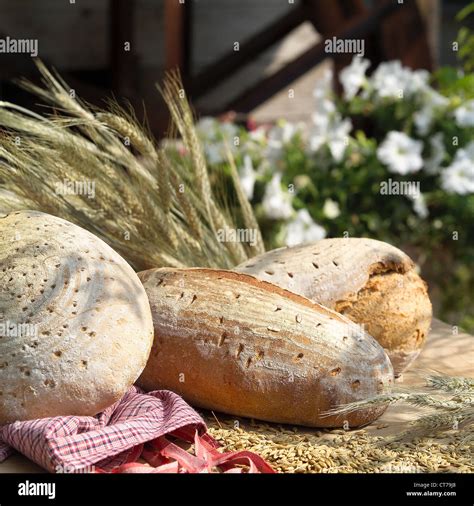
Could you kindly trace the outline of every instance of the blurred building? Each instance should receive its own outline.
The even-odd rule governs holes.
[[[189,92],[198,111],[203,114],[218,114],[230,109],[252,114],[257,121],[269,121],[282,116],[295,120],[304,120],[308,113],[308,105],[321,65],[332,65],[332,57],[336,56],[336,69],[351,61],[352,55],[324,55],[314,49],[327,36],[347,33],[366,38],[369,57],[376,61],[406,55],[407,65],[428,67],[439,62],[451,62],[455,56],[449,47],[458,27],[452,17],[466,2],[460,1],[418,0],[418,10],[409,10],[414,0],[399,1],[326,0],[175,0],[0,0],[0,37],[37,39],[40,59],[58,70],[79,95],[94,103],[99,103],[107,96],[125,97],[136,107],[139,117],[145,105],[151,126],[156,134],[162,135],[167,123],[166,111],[154,85],[162,79],[165,69],[180,65]],[[0,91],[2,98],[28,103],[29,98],[17,91],[10,83],[11,79],[23,76],[33,78],[37,75],[29,55],[0,54]],[[289,86],[294,90],[295,99],[290,109],[286,99]],[[387,14],[380,14],[371,20],[369,14],[388,4]],[[364,29],[350,31],[360,21]],[[239,58],[242,65],[233,65]]]

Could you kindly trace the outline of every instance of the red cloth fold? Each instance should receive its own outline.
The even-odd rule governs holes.
[[[182,398],[170,391],[155,391],[147,393],[133,386],[121,400],[94,417],[80,416],[64,416],[12,423],[0,427],[0,462],[6,459],[15,449],[50,472],[79,472],[90,469],[98,472],[242,472],[241,464],[247,465],[250,472],[274,472],[263,459],[249,452],[238,452],[222,453],[217,450],[218,444],[208,433],[204,421]],[[196,457],[182,449],[169,439],[169,435],[195,444]],[[148,463],[138,463],[139,459]]]

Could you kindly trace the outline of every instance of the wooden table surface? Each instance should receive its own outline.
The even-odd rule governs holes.
[[[440,373],[458,376],[474,376],[474,336],[461,332],[455,334],[452,327],[438,320],[434,320],[431,331],[426,344],[419,357],[409,370],[396,382],[405,386],[423,386],[423,375]],[[380,435],[387,435],[398,433],[409,421],[415,417],[417,412],[416,408],[410,408],[405,405],[395,405],[388,408],[384,415],[373,424],[367,428],[368,431]],[[45,471],[21,455],[15,454],[0,465],[0,473],[12,473],[25,472],[40,473]],[[380,430],[379,426],[388,425]]]

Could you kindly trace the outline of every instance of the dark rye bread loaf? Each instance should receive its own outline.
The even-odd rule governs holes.
[[[253,275],[301,295],[330,308],[365,326],[365,330],[385,348],[393,364],[396,375],[400,374],[418,355],[424,343],[431,324],[432,310],[425,283],[416,272],[413,261],[400,250],[384,242],[362,238],[335,238],[326,239],[310,244],[274,250],[251,259],[236,267],[236,271]]]
[[[229,271],[208,269],[156,269],[138,273],[150,300],[155,330],[155,339],[149,361],[138,383],[147,390],[163,388],[175,391],[195,406],[268,421],[323,427],[343,426],[345,420],[352,426],[364,425],[378,417],[384,409],[377,408],[362,410],[343,416],[324,416],[324,412],[341,404],[363,399],[376,394],[390,386],[393,380],[393,371],[387,355],[376,341],[348,319],[305,298],[254,277]]]

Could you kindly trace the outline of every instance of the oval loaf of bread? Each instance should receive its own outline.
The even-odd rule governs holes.
[[[104,242],[87,231],[62,219],[35,211],[22,211],[0,216],[0,424],[23,420],[64,415],[94,415],[118,400],[136,380],[145,366],[153,342],[153,327],[150,307],[142,284],[130,266]]]
[[[155,330],[155,340],[148,363],[138,383],[147,390],[163,388],[175,391],[195,406],[270,421],[320,427],[342,426],[346,419],[351,427],[367,424],[379,416],[384,409],[377,408],[355,412],[345,416],[323,416],[324,412],[339,405],[373,396],[393,382],[393,370],[386,354],[376,341],[348,319],[309,300],[251,276],[223,270],[203,269],[154,269],[138,273],[150,300]]]
[[[414,270],[414,262],[400,250],[384,242],[362,238],[335,238],[326,239],[310,244],[274,250],[253,258],[238,266],[235,270],[252,275],[304,296],[342,314],[362,325],[385,348],[392,362],[396,374],[400,374],[418,355],[424,343],[431,324],[432,310],[426,285]]]

